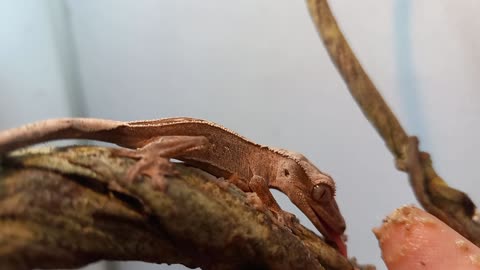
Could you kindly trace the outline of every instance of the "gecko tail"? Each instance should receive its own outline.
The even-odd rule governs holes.
[[[28,146],[43,142],[64,139],[86,139],[103,141],[117,144],[115,136],[109,137],[111,131],[120,128],[126,124],[120,121],[86,118],[61,118],[59,119],[52,119],[36,122],[8,130],[0,131],[0,155],[19,148]]]

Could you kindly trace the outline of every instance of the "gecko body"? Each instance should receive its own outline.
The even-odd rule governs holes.
[[[169,157],[181,160],[189,164],[204,170],[218,177],[229,178],[233,175],[241,180],[238,185],[242,190],[256,192],[260,199],[279,216],[286,217],[267,188],[275,188],[286,194],[293,203],[307,216],[328,241],[333,242],[342,253],[346,256],[346,248],[342,238],[345,228],[345,223],[335,200],[335,184],[331,177],[323,173],[302,155],[291,151],[269,147],[255,143],[224,127],[209,121],[191,118],[179,117],[144,121],[124,122],[111,120],[87,118],[68,118],[47,120],[0,132],[0,156],[18,148],[46,141],[62,139],[87,139],[108,142],[130,149],[147,148],[160,138],[171,137],[180,140],[186,136],[193,137],[206,137],[209,146],[195,149],[194,151],[173,151]]]

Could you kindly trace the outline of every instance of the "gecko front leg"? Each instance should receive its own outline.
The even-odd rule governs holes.
[[[293,229],[293,222],[297,220],[296,216],[292,214],[282,210],[271,193],[267,180],[261,176],[255,174],[250,180],[246,181],[241,179],[235,174],[229,177],[226,181],[234,185],[240,189],[245,192],[253,192],[261,202],[252,199],[251,203],[255,206],[260,206],[257,208],[263,208],[265,207],[273,213],[278,221],[279,225],[284,226],[288,228]]]
[[[202,136],[163,136],[152,139],[142,147],[134,150],[123,148],[116,149],[112,152],[117,156],[133,158],[138,160],[128,171],[126,177],[127,181],[131,183],[135,181],[139,175],[144,175],[149,177],[153,187],[158,190],[163,191],[167,188],[167,184],[165,180],[165,176],[170,176],[175,174],[172,164],[169,159],[181,156],[187,153],[205,148],[208,144],[207,138]]]
[[[251,191],[255,192],[265,206],[271,211],[275,214],[278,221],[281,225],[293,230],[294,227],[293,224],[298,219],[294,215],[283,210],[280,207],[273,196],[269,188],[268,181],[267,183],[266,179],[258,175],[254,175],[248,182],[248,186]]]

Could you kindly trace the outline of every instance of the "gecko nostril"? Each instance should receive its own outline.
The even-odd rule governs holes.
[[[290,173],[289,172],[287,169],[284,169],[284,174],[285,176],[289,176]]]

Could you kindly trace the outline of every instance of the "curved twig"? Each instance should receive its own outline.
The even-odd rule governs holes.
[[[410,176],[412,187],[417,198],[425,209],[436,216],[480,247],[480,225],[473,218],[475,210],[475,206],[468,196],[464,193],[448,186],[444,180],[436,174],[431,161],[427,153],[419,153],[416,157],[414,151],[418,152],[416,138],[409,137],[362,67],[339,28],[326,0],[306,0],[312,18],[331,58],[346,83],[351,94],[362,110],[365,115],[376,129],[397,161],[398,168],[407,172]]]

